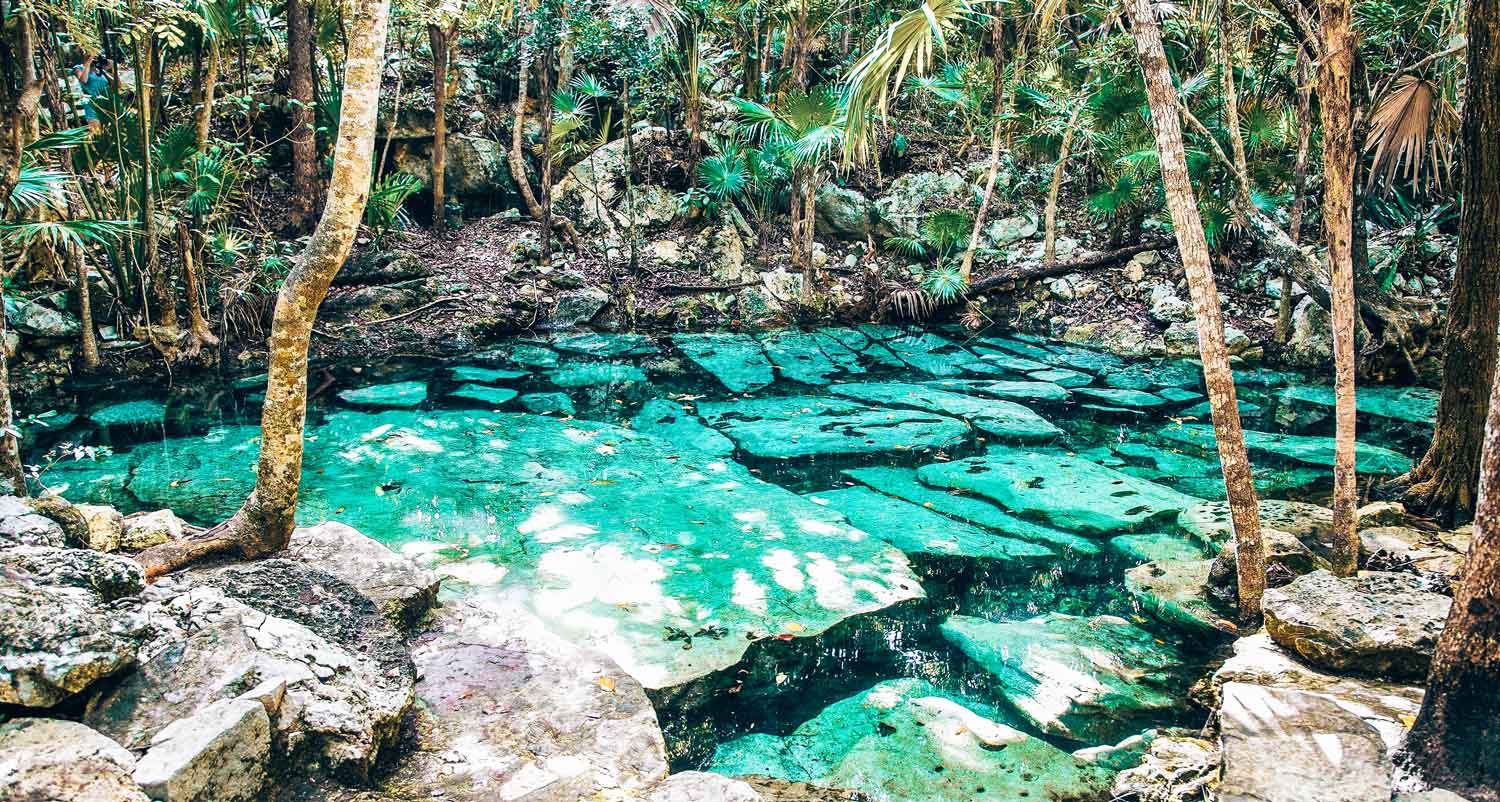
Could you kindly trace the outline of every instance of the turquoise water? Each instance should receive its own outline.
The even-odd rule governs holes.
[[[401,362],[332,365],[314,372],[299,522],[339,519],[446,574],[451,592],[520,594],[558,632],[606,652],[649,689],[677,765],[858,786],[882,799],[1003,799],[1004,782],[976,793],[971,776],[923,763],[913,749],[950,749],[895,730],[978,715],[1030,737],[1028,759],[992,770],[1041,774],[1069,787],[1086,781],[1050,764],[1047,755],[1110,743],[1150,726],[1201,723],[1185,694],[1214,645],[1151,617],[1120,581],[1123,570],[1147,560],[1211,558],[1213,550],[1175,525],[1180,510],[1223,495],[1196,364],[1125,361],[1107,354],[1019,337],[863,327],[747,336],[680,335],[669,339],[588,334],[512,342],[459,363]],[[110,502],[126,511],[170,507],[194,523],[210,524],[232,513],[253,485],[261,377],[152,396],[125,387],[93,392],[76,420],[29,433],[34,462],[58,442],[108,445],[113,454],[52,465],[41,481],[74,501]],[[1331,393],[1309,376],[1247,368],[1239,373],[1242,408],[1262,493],[1319,502],[1329,489]],[[1399,474],[1426,441],[1437,396],[1419,388],[1368,388],[1361,393],[1361,471]],[[1130,655],[1125,687],[1112,689],[1101,708],[1059,710],[1017,653],[1099,664],[1101,652]]]

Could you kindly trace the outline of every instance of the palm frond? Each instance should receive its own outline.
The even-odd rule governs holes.
[[[134,223],[130,221],[111,220],[77,219],[79,220],[38,221],[0,224],[0,244],[21,248],[27,248],[40,242],[58,250],[65,250],[71,247],[84,247],[86,242],[111,243],[133,231]]]
[[[17,182],[12,189],[9,206],[19,216],[45,209],[61,213],[65,210],[65,204],[60,201],[71,188],[71,177],[68,173],[54,169],[32,166],[20,168]]]
[[[1417,191],[1419,180],[1426,177],[1434,187],[1442,187],[1450,176],[1452,143],[1459,124],[1458,115],[1436,84],[1413,75],[1402,75],[1395,83],[1389,94],[1379,102],[1370,117],[1371,130],[1365,150],[1375,152],[1366,187],[1372,187],[1378,182],[1388,188],[1400,172],[1410,179],[1412,190]]]

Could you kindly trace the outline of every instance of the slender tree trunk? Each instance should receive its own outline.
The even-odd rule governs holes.
[[[1485,420],[1488,411],[1483,391],[1496,375],[1497,329],[1500,325],[1500,188],[1500,58],[1500,0],[1471,0],[1469,6],[1468,75],[1461,137],[1464,168],[1457,268],[1452,287],[1443,346],[1443,384],[1434,433],[1428,453],[1404,480],[1412,484],[1405,497],[1409,505],[1450,524],[1474,511]]]
[[[1220,65],[1221,91],[1224,108],[1225,126],[1229,135],[1234,163],[1237,170],[1244,179],[1238,183],[1242,208],[1247,209],[1254,205],[1250,194],[1249,175],[1244,139],[1241,131],[1237,92],[1234,80],[1230,23],[1228,19],[1229,9],[1226,1],[1221,6],[1218,18],[1219,30],[1217,49]]]
[[[305,249],[278,292],[269,346],[268,375],[256,486],[242,508],[227,521],[194,539],[164,543],[138,555],[149,576],[156,576],[210,554],[234,550],[246,557],[264,556],[285,548],[292,530],[300,483],[306,413],[308,353],[317,311],[333,279],[350,253],[369,193],[378,102],[389,7],[387,0],[358,0],[345,67],[344,89],[332,177],[323,214]]]
[[[19,81],[19,93],[12,94],[12,85],[7,75],[0,74],[0,121],[5,129],[0,134],[0,220],[4,215],[20,173],[20,162],[26,134],[25,120],[35,118],[41,97],[41,84],[32,69],[18,71],[30,79]],[[23,496],[27,494],[18,441],[14,433],[14,418],[8,378],[8,355],[3,344],[9,327],[4,315],[0,313],[0,490]],[[33,58],[30,12],[18,9],[12,4],[10,12],[22,16],[16,51],[13,55],[16,60],[29,64]],[[4,288],[0,285],[0,307],[3,307]]]
[[[1045,222],[1045,232],[1043,261],[1046,266],[1055,263],[1056,223],[1060,190],[1065,174],[1066,163],[1070,155],[1075,129],[1085,104],[1081,101],[1071,115],[1064,133],[1057,162],[1054,169],[1044,216]]]
[[[195,254],[196,250],[192,234],[187,222],[179,222],[177,234],[182,257],[183,281],[189,315],[188,341],[190,350],[195,352],[205,346],[217,345],[219,340],[212,332],[204,314]]]
[[[1318,86],[1324,144],[1324,221],[1331,278],[1330,286],[1335,380],[1335,453],[1333,507],[1333,571],[1340,576],[1352,575],[1356,569],[1359,542],[1356,530],[1357,491],[1355,453],[1355,313],[1353,262],[1354,185],[1356,161],[1352,136],[1353,128],[1351,82],[1356,44],[1350,25],[1350,0],[1321,0],[1321,19],[1325,45]]]
[[[804,260],[801,300],[804,305],[812,303],[815,298],[817,285],[817,267],[812,258],[815,229],[815,195],[819,176],[814,168],[804,180],[801,197],[802,212],[800,216],[801,230],[800,234],[801,242],[800,251]]]
[[[1298,144],[1294,167],[1292,191],[1293,200],[1289,215],[1289,235],[1293,243],[1300,245],[1300,236],[1306,204],[1307,169],[1312,135],[1310,58],[1305,47],[1299,46],[1296,57],[1295,78],[1297,85],[1297,96]],[[1291,324],[1293,280],[1291,270],[1283,266],[1275,337],[1278,342],[1285,343],[1289,340]]]
[[[553,153],[552,142],[553,119],[551,101],[554,88],[553,81],[552,57],[550,53],[542,57],[539,91],[541,104],[540,137],[542,148],[540,173],[541,197],[540,264],[545,267],[551,265],[551,244],[553,223],[552,196]]]
[[[1150,0],[1127,0],[1138,56],[1145,80],[1166,197],[1194,305],[1200,352],[1236,542],[1240,617],[1248,623],[1259,619],[1266,578],[1256,493],[1240,422],[1233,376],[1229,365],[1219,299],[1202,224],[1188,172],[1178,111],[1176,91]]]
[[[20,454],[19,442],[14,432],[14,414],[9,386],[8,363],[9,356],[3,340],[8,333],[8,323],[0,313],[0,493],[21,496],[28,495]],[[0,195],[8,199],[10,188],[0,186]],[[0,303],[3,303],[4,291],[0,286]]]
[[[208,41],[208,53],[201,88],[201,102],[196,112],[195,122],[197,146],[200,151],[206,150],[211,131],[212,117],[220,66],[220,48],[217,36],[209,36]]]
[[[1496,384],[1490,396],[1487,431],[1483,438],[1479,492],[1468,562],[1432,661],[1422,706],[1398,760],[1429,784],[1459,793],[1471,802],[1497,802],[1500,798],[1500,647],[1500,383]],[[1470,47],[1475,46],[1474,27],[1488,24],[1485,47],[1495,48],[1497,4],[1492,0],[1470,0]],[[1496,95],[1486,97],[1492,111],[1496,106]]]
[[[431,160],[433,213],[433,227],[441,231],[446,228],[445,204],[446,124],[447,78],[450,40],[456,31],[456,23],[445,28],[435,24],[428,24],[428,33],[433,62],[434,132]]]
[[[1002,140],[1004,128],[1005,101],[1007,97],[1004,86],[1004,15],[995,13],[992,18],[991,29],[993,64],[994,119],[990,147],[990,156],[982,198],[960,266],[960,276],[965,286],[972,280],[972,268],[992,201],[1000,163]]]
[[[141,146],[141,230],[146,274],[149,278],[152,299],[157,307],[157,323],[168,332],[178,327],[176,302],[171,279],[161,265],[159,245],[159,232],[156,225],[156,166],[153,162],[154,123],[153,114],[157,77],[152,70],[155,60],[156,41],[154,35],[147,35],[143,47],[138,41],[134,47],[137,75],[136,101]]]
[[[312,24],[309,0],[286,0],[286,33],[288,53],[289,85],[292,102],[290,142],[292,151],[292,224],[299,228],[305,227],[315,213],[315,201],[318,191],[317,155],[312,77]]]
[[[377,180],[385,174],[385,169],[402,106],[404,85],[405,43],[402,29],[398,27],[395,34],[398,54],[395,60],[396,65],[396,81],[392,101],[392,112],[385,128],[385,136],[380,155],[373,175]]]
[[[529,78],[529,64],[523,61],[520,66],[517,95],[514,106],[511,148],[509,152],[509,166],[514,181],[530,216],[534,219],[540,220],[543,215],[541,206],[533,192],[528,180],[524,150],[524,128]]]

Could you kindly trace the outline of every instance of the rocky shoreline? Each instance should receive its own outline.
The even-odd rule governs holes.
[[[512,591],[481,596],[440,588],[440,577],[345,525],[331,522],[296,530],[286,555],[256,562],[204,565],[146,586],[138,564],[116,552],[180,536],[186,527],[167,510],[123,517],[108,507],[0,498],[0,600],[12,613],[0,621],[0,780],[7,799],[112,802],[278,799],[288,802],[404,802],[408,800],[650,800],[654,802],[858,799],[857,793],[769,779],[738,780],[707,772],[668,773],[667,744],[645,688],[609,658],[559,637]],[[1419,530],[1396,504],[1373,504],[1361,511],[1363,573],[1343,580],[1319,569],[1328,511],[1308,504],[1266,501],[1262,516],[1275,547],[1264,630],[1233,639],[1229,655],[1192,693],[1212,713],[1203,732],[1149,731],[1119,744],[1048,757],[1037,783],[1067,799],[1389,800],[1397,779],[1390,758],[1421,702],[1421,680],[1449,605],[1448,584],[1461,569],[1467,533]],[[1194,563],[1164,560],[1131,571],[1154,579],[1134,585],[1144,609],[1176,627],[1195,620],[1206,635],[1233,628],[1218,615],[1224,573],[1197,569]],[[961,740],[1044,744],[965,710]],[[1212,541],[1223,531],[1211,504],[1183,511],[1178,525]],[[1063,690],[1071,705],[1089,705],[1089,683]],[[1452,802],[1453,796],[1433,792],[1398,796],[1406,802]],[[912,708],[949,725],[933,696]],[[977,645],[1000,643],[999,635],[974,631]],[[1067,726],[1065,717],[1034,720],[1042,728]],[[1031,626],[1072,626],[1054,615]],[[1063,765],[1084,773],[1063,783]]]

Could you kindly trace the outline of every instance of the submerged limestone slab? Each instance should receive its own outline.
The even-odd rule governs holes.
[[[1003,442],[1022,443],[1046,442],[1062,434],[1062,430],[1025,406],[1004,400],[977,398],[920,384],[870,382],[833,385],[829,389],[834,394],[863,401],[873,405],[910,407],[961,418]]]
[[[1183,707],[1182,683],[1173,676],[1184,660],[1181,652],[1145,631],[1115,616],[1080,617],[1055,612],[1022,621],[994,622],[961,614],[949,617],[941,626],[942,635],[997,679],[995,689],[1040,730],[1050,734],[1095,744],[1111,742],[1138,729],[1152,717]]]
[[[969,435],[969,425],[958,419],[917,410],[895,409],[874,409],[841,399],[806,396],[786,396],[723,402],[702,402],[697,406],[701,417],[732,440],[745,453],[764,459],[793,459],[827,455],[851,455],[906,452],[948,448],[963,442]]]
[[[566,388],[591,387],[616,387],[645,382],[647,377],[641,369],[631,364],[618,362],[570,362],[561,364],[547,373],[548,380],[557,387]]]
[[[1052,382],[1004,380],[993,381],[973,380],[943,379],[926,383],[938,388],[1021,402],[1036,402],[1059,403],[1067,400],[1071,395],[1066,388]]]
[[[916,469],[890,466],[873,466],[844,470],[844,475],[880,493],[918,505],[946,516],[1023,540],[1044,545],[1065,556],[1092,556],[1100,553],[1099,547],[1088,538],[1013,516],[997,505],[977,497],[932,487],[918,481]]]
[[[1199,500],[1171,489],[1077,457],[1007,448],[994,448],[985,456],[921,467],[918,474],[922,482],[935,486],[967,490],[995,501],[1015,513],[1042,518],[1055,526],[1091,533],[1127,532],[1196,504]]]
[[[1358,412],[1372,416],[1420,424],[1431,424],[1435,421],[1440,392],[1422,387],[1393,387],[1377,385],[1360,385],[1356,391],[1356,405]],[[1277,397],[1283,402],[1307,404],[1332,409],[1335,405],[1335,392],[1333,386],[1297,384],[1284,388]]]
[[[676,446],[714,455],[725,456],[733,453],[735,444],[719,432],[704,425],[695,415],[684,410],[681,404],[663,399],[653,399],[645,403],[638,414],[631,421],[632,428],[640,432],[658,437]]]
[[[738,393],[749,392],[769,386],[775,378],[771,364],[759,342],[748,334],[676,334],[671,341],[684,355],[715,378],[729,390]]]
[[[908,554],[925,554],[989,560],[1000,560],[1038,564],[1057,560],[1057,555],[1045,546],[1002,536],[950,518],[917,505],[878,493],[863,487],[854,487],[808,494],[805,498],[840,512],[855,526],[895,546]]]
[[[425,382],[417,381],[404,381],[343,390],[337,393],[337,398],[348,405],[368,408],[413,409],[425,402],[427,397],[427,386]]]
[[[1258,503],[1259,519],[1263,528],[1280,530],[1303,542],[1316,545],[1329,540],[1333,529],[1333,513],[1330,509],[1309,503],[1274,499],[1260,499]],[[1177,524],[1204,545],[1216,549],[1234,537],[1229,506],[1226,501],[1217,501],[1188,508],[1178,515]]]
[[[559,392],[528,393],[519,397],[519,403],[526,411],[538,414],[552,414],[564,416],[572,416],[576,411],[573,401],[567,394]]]
[[[934,334],[924,332],[904,335],[883,341],[885,346],[911,367],[935,377],[957,376],[966,373],[985,375],[1005,373],[1003,369],[986,364],[970,351],[955,343]]]
[[[1197,391],[1202,385],[1203,376],[1201,365],[1187,361],[1158,362],[1148,361],[1134,363],[1108,372],[1101,377],[1106,385],[1116,388],[1154,391],[1159,389],[1171,387]]]
[[[474,365],[462,365],[449,368],[449,376],[455,381],[465,383],[494,384],[525,377],[529,374],[525,371]]]
[[[1116,536],[1109,541],[1110,548],[1127,558],[1140,562],[1152,562],[1162,560],[1203,560],[1206,556],[1203,549],[1189,538],[1175,532],[1149,532]]]
[[[519,395],[519,391],[511,388],[496,387],[475,383],[466,383],[449,393],[450,397],[476,402],[493,407],[499,407],[515,398]]]
[[[106,458],[106,462],[127,461],[129,465],[123,488],[135,502],[149,509],[170,508],[187,519],[205,525],[216,523],[242,503],[254,487],[260,439],[259,426],[239,425],[213,428],[200,438],[173,439],[142,444],[127,456],[117,455]],[[80,500],[107,501],[113,494],[101,488],[94,492],[80,496]]]
[[[1161,408],[1169,403],[1166,399],[1152,393],[1140,390],[1109,388],[1096,388],[1084,387],[1073,391],[1076,396],[1112,406],[1143,410]]]
[[[732,776],[763,775],[825,787],[855,789],[883,802],[1012,802],[1024,798],[1070,802],[1097,798],[1108,791],[1110,774],[1096,767],[1081,764],[1072,755],[1003,723],[1002,715],[984,705],[958,699],[919,679],[895,679],[833,704],[786,736],[752,734],[718,746],[709,769]]]
[[[1214,560],[1163,560],[1146,563],[1125,572],[1125,587],[1144,611],[1161,621],[1198,637],[1220,637],[1224,634],[1237,634],[1237,629],[1212,603],[1208,590],[1209,577]]]
[[[589,332],[558,336],[553,339],[551,345],[557,350],[571,353],[580,354],[602,359],[613,359],[629,356],[642,356],[656,353],[657,349],[650,337],[645,335],[629,333],[619,334],[605,334]]]
[[[96,409],[88,414],[88,420],[97,425],[106,427],[117,426],[143,426],[155,424],[162,424],[165,420],[166,408],[162,403],[150,400],[133,400],[109,405]]]
[[[1074,388],[1088,386],[1093,382],[1093,377],[1085,373],[1064,368],[1052,368],[1045,370],[1032,372],[1027,375],[1031,380],[1054,383],[1065,388]]]
[[[864,363],[872,367],[885,368],[902,368],[905,364],[888,349],[859,329],[849,328],[822,328],[817,330],[830,357],[839,362],[839,358],[834,356],[830,343],[834,343],[851,353],[858,355]],[[846,366],[850,373],[863,372]]]
[[[1247,448],[1253,454],[1267,454],[1298,462],[1331,468],[1334,460],[1334,438],[1328,437],[1304,436],[1245,430],[1244,435]],[[1391,475],[1404,473],[1412,468],[1411,459],[1390,449],[1367,443],[1357,443],[1356,448],[1356,470],[1361,473]],[[1211,426],[1173,424],[1162,428],[1159,433],[1166,439],[1194,446],[1202,450],[1212,452],[1216,450],[1216,439]]]
[[[1022,341],[1008,337],[981,337],[974,340],[975,347],[988,350],[1008,353],[1031,360],[1048,364],[1057,364],[1059,359],[1056,353],[1041,345]]]
[[[1048,364],[1018,356],[1002,351],[991,350],[980,343],[974,343],[970,346],[985,363],[1017,373],[1028,373],[1050,369]]]
[[[804,384],[816,386],[827,385],[832,375],[840,372],[840,368],[825,353],[814,334],[797,330],[782,330],[762,333],[758,336],[767,356],[781,377]]]

